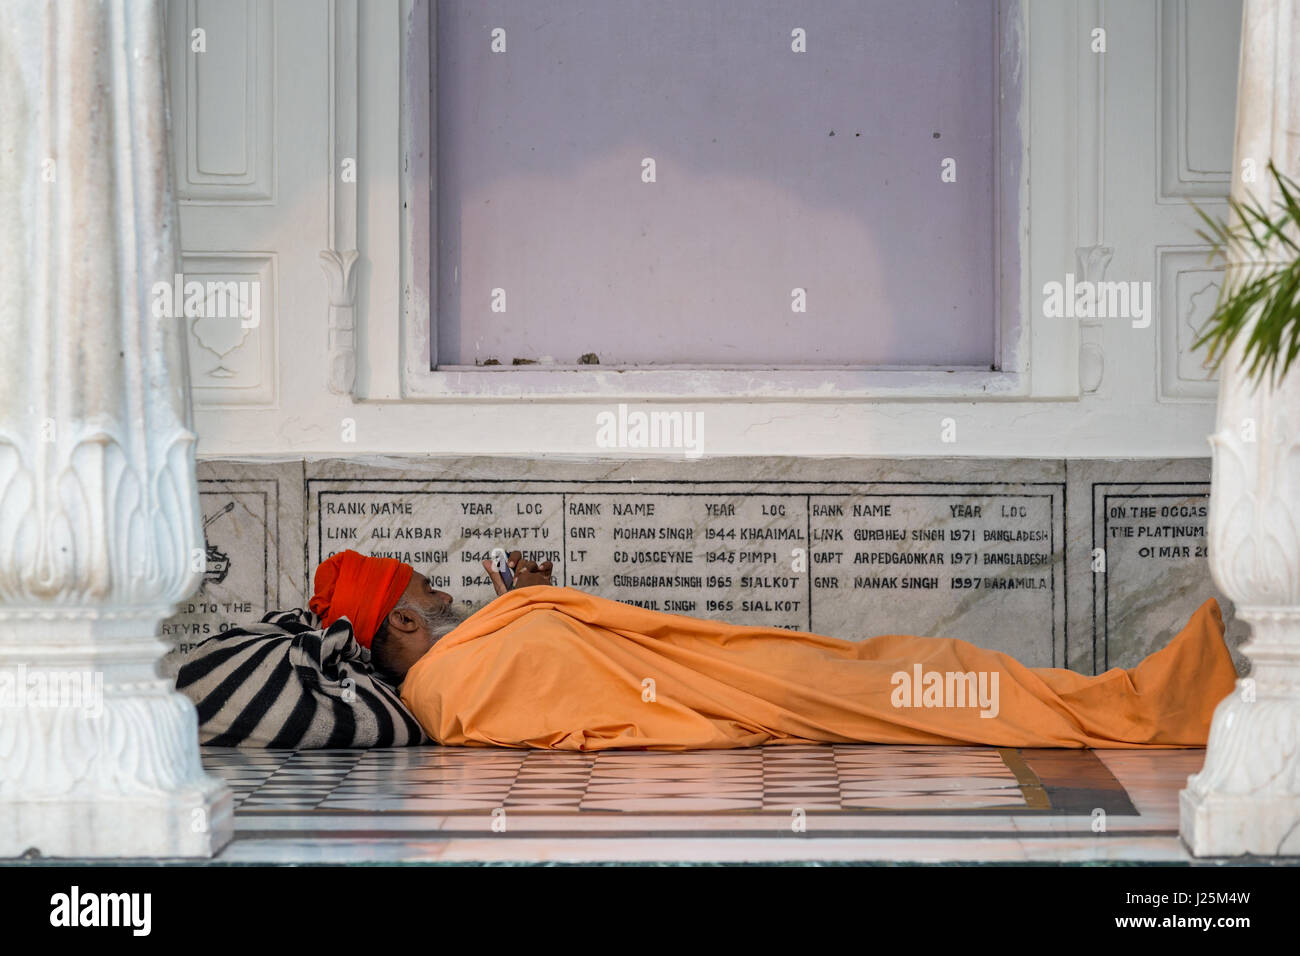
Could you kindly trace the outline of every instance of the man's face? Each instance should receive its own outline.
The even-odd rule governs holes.
[[[398,679],[403,679],[409,668],[434,646],[441,637],[446,635],[468,616],[468,609],[454,605],[451,595],[433,588],[426,575],[413,571],[409,582],[397,604],[387,619],[388,637],[383,654],[383,665],[388,672]]]
[[[440,612],[451,605],[453,600],[452,596],[445,592],[434,589],[428,576],[414,570],[403,596],[409,601],[431,612]]]
[[[452,596],[446,592],[435,589],[427,576],[414,570],[402,598],[419,608],[423,612],[411,619],[408,624],[415,626],[415,632],[410,635],[406,643],[410,652],[423,654],[468,615],[466,609],[454,606]]]
[[[454,605],[451,594],[433,588],[428,577],[417,571],[413,571],[409,582],[389,620],[389,632],[401,642],[406,656],[419,656],[426,652],[440,639],[461,623],[468,615],[468,608]],[[403,604],[413,605],[417,612],[408,607],[403,610]]]

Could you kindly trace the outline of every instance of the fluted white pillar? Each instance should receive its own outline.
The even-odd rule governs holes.
[[[172,281],[176,269],[177,222],[170,178],[160,0],[24,0],[0,5],[0,493],[0,856],[209,856],[231,837],[231,792],[200,768],[194,706],[157,675],[159,623],[197,584],[203,567],[186,358],[178,320],[154,317],[153,284]]]
[[[1204,767],[1180,794],[1180,830],[1193,853],[1203,856],[1300,854],[1300,366],[1275,385],[1248,382],[1243,361],[1244,333],[1228,354],[1222,367],[1216,429],[1211,438],[1213,465],[1208,535],[1211,570],[1218,586],[1235,602],[1237,615],[1250,623],[1253,636],[1241,649],[1252,661],[1252,673],[1216,708]],[[1294,0],[1245,0],[1232,193],[1237,199],[1254,199],[1272,211],[1278,192],[1265,168],[1269,159],[1290,178],[1300,180],[1300,30],[1300,5]]]

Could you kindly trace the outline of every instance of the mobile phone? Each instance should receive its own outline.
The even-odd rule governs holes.
[[[494,568],[498,571],[507,590],[512,588],[514,581],[514,575],[508,564],[507,554],[503,548],[494,548],[490,553],[490,558],[493,564]]]

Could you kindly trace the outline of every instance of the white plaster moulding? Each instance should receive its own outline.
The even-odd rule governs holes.
[[[518,399],[572,402],[644,400],[691,402],[756,402],[769,401],[842,402],[850,399],[918,401],[954,399],[1026,399],[1025,376],[1015,372],[944,369],[899,370],[855,369],[828,370],[800,368],[770,369],[749,367],[742,369],[697,368],[579,367],[545,368],[507,366],[479,368],[447,367],[425,375],[419,392],[403,400],[409,402],[496,401]]]
[[[357,186],[355,179],[346,182],[341,179],[341,164],[346,159],[358,162],[358,86],[359,48],[357,0],[333,0],[328,10],[329,148],[328,226],[330,247],[319,254],[328,289],[328,310],[326,320],[328,339],[327,384],[333,394],[354,395],[356,377],[356,265],[359,259]]]

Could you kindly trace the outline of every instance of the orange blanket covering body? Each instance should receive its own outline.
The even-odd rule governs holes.
[[[857,642],[773,628],[735,625],[648,610],[561,587],[533,586],[504,594],[467,619],[414,665],[401,689],[401,698],[430,736],[442,744],[585,751],[619,748],[674,750],[820,742],[1091,748],[1204,747],[1214,708],[1233,689],[1237,675],[1224,642],[1222,615],[1215,599],[1206,600],[1172,642],[1131,669],[1114,668],[1090,677],[1066,669],[1025,667],[1008,655],[952,638],[886,635]],[[942,695],[928,672],[984,674],[986,692],[996,673],[996,716],[982,717],[995,708]],[[921,689],[906,687],[898,674],[916,678],[920,665]]]

